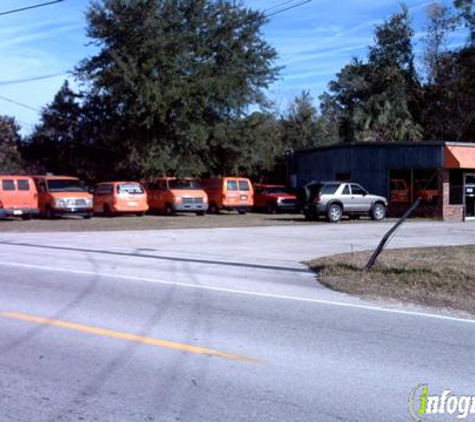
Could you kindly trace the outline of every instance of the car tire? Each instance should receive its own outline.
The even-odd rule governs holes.
[[[342,209],[340,205],[336,204],[332,204],[328,207],[327,212],[327,218],[329,222],[333,223],[337,223],[341,220],[342,216]]]
[[[86,214],[88,215],[84,215],[83,218],[87,220],[92,218],[92,214]]]
[[[103,215],[107,217],[112,217],[113,214],[111,209],[109,205],[107,204],[106,203],[103,207]]]
[[[204,216],[205,215],[205,211],[200,211],[195,213],[197,214],[195,215],[200,216]]]
[[[384,219],[386,215],[386,208],[383,204],[379,203],[376,203],[372,208],[370,213],[370,217],[374,220],[376,221],[380,221]]]
[[[51,208],[52,207],[47,206],[45,209],[44,216],[45,219],[52,219],[54,218],[54,214]]]
[[[135,214],[137,215],[135,216],[139,217],[143,217],[145,214],[145,212],[139,212]]]
[[[31,220],[32,217],[31,214],[25,214],[21,217],[23,221],[26,221]]]
[[[238,213],[240,215],[244,215],[248,212],[245,210],[239,210]]]
[[[219,210],[216,204],[215,203],[211,203],[209,206],[208,211],[208,213],[213,214],[219,214]]]
[[[174,211],[172,205],[169,203],[168,203],[165,205],[164,214],[168,216],[172,216],[174,213]]]
[[[277,204],[274,202],[269,202],[267,205],[266,210],[268,214],[277,214],[278,208],[277,209]]]

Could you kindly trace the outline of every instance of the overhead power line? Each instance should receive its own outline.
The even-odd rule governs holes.
[[[266,18],[280,14],[304,5],[305,4],[312,2],[314,0],[300,0],[299,2],[295,3],[295,0],[291,1],[288,1],[284,2],[279,5],[274,6],[264,11]]]
[[[0,95],[0,99],[7,102],[11,103],[29,110],[34,111],[38,113],[39,113],[43,112],[39,109],[28,105],[6,97]]]
[[[55,1],[51,1],[43,3],[36,4],[16,9],[8,10],[9,11],[0,12],[0,16],[17,13],[29,10],[47,6],[51,5],[65,1],[66,0],[53,0]]]
[[[59,73],[39,76],[38,76],[27,78],[12,80],[0,81],[0,86],[5,86],[19,84],[31,82],[48,79],[54,78],[56,77],[68,75],[68,72],[63,72]]]

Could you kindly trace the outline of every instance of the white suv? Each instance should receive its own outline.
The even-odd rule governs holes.
[[[365,215],[369,216],[374,220],[383,220],[386,215],[386,211],[388,203],[385,197],[370,194],[362,187],[358,184],[354,183],[332,182],[311,182],[302,188],[300,198],[302,204],[302,208],[306,219],[313,220],[321,216],[326,216],[329,221],[335,223],[340,221],[343,215],[356,216],[360,216]]]

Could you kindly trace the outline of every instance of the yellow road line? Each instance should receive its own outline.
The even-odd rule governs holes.
[[[221,352],[216,350],[159,339],[145,337],[133,334],[80,324],[67,322],[48,318],[14,312],[1,312],[1,316],[7,318],[22,320],[38,324],[63,328],[75,331],[103,336],[160,347],[193,353],[197,354],[210,355],[232,360],[252,362],[257,362],[258,359],[225,352]]]

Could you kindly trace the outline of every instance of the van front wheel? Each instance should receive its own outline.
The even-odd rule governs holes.
[[[49,206],[47,207],[46,208],[44,212],[44,218],[49,219],[50,219],[54,218],[54,214],[51,208]]]
[[[103,212],[104,216],[109,217],[111,217],[113,214],[109,205],[107,204],[105,204],[103,208]]]
[[[172,205],[169,203],[167,203],[164,210],[165,215],[170,216],[174,214],[174,211]]]
[[[216,204],[215,203],[211,203],[209,206],[208,213],[213,214],[218,214],[219,212],[219,210]]]

